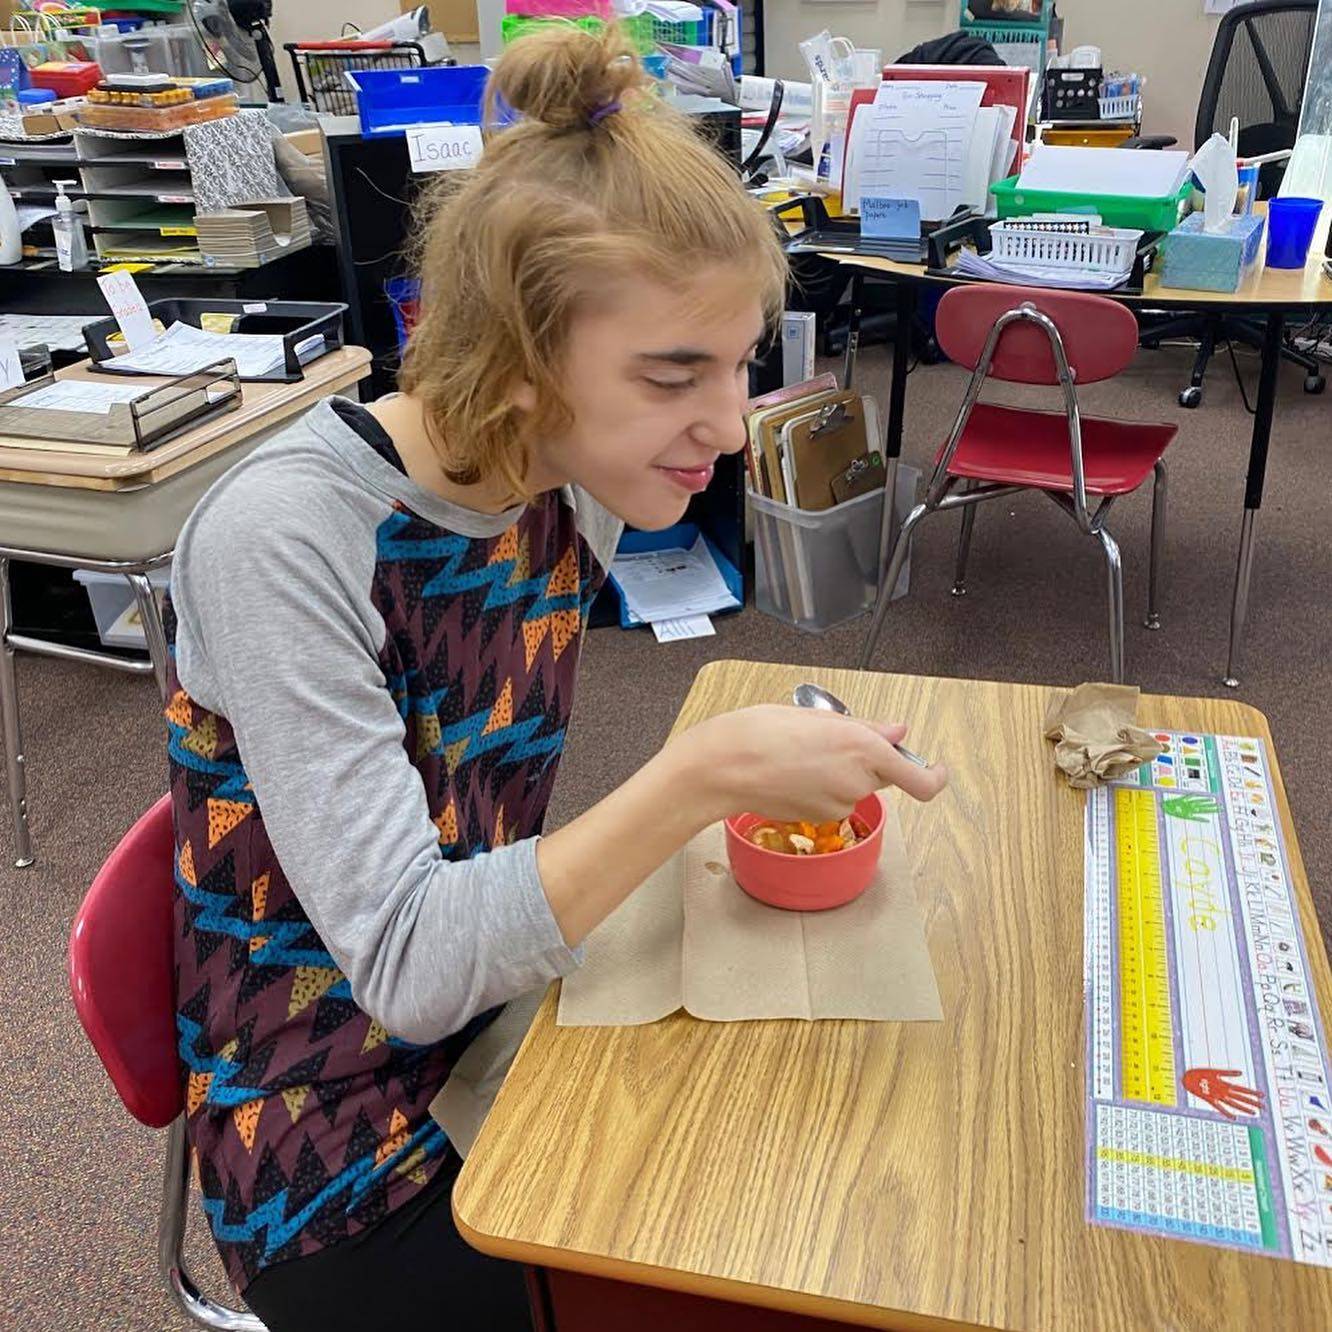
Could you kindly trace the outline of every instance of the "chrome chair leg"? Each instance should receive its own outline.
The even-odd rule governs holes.
[[[1111,678],[1114,683],[1124,683],[1124,619],[1122,573],[1119,549],[1113,537],[1103,528],[1098,528],[1095,533],[1101,544],[1107,563]]]
[[[183,1245],[189,1185],[189,1153],[185,1129],[185,1119],[181,1114],[168,1127],[163,1191],[158,1233],[159,1271],[174,1302],[197,1325],[220,1332],[267,1332],[265,1325],[256,1316],[217,1304],[202,1294],[184,1262]]]
[[[967,592],[965,582],[970,543],[978,504],[969,504],[963,508],[957,553],[954,583],[950,594],[955,597],[964,597]],[[967,489],[973,488],[969,483]]]
[[[154,589],[147,575],[143,573],[125,575],[133,589],[141,621],[143,625],[148,652],[153,665],[154,675],[165,703],[167,697],[169,653],[166,635]]]
[[[1253,563],[1254,531],[1258,509],[1246,507],[1243,517],[1232,605],[1226,672],[1221,683],[1229,689],[1238,689],[1237,669],[1240,649],[1247,616]]]
[[[1148,597],[1148,606],[1145,627],[1150,630],[1159,630],[1161,626],[1158,595],[1160,569],[1163,556],[1167,508],[1167,470],[1163,459],[1159,459],[1155,465],[1151,527]]]
[[[861,653],[860,670],[868,670],[893,593],[909,550],[913,531],[916,526],[931,509],[929,503],[921,503],[914,507],[905,520],[896,540],[886,574],[881,583],[870,627]]]
[[[14,648],[10,647],[9,636],[13,628],[12,601],[9,579],[9,559],[0,557],[0,719],[3,729],[9,796],[15,843],[15,868],[26,868],[34,863],[26,805],[26,773],[21,736]]]

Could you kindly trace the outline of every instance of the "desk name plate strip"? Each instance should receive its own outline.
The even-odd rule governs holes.
[[[1093,1223],[1332,1266],[1332,1095],[1326,1052],[1264,743],[1259,739],[1160,731],[1163,754],[1122,780],[1088,792],[1085,839],[1086,1176],[1088,1220]]]

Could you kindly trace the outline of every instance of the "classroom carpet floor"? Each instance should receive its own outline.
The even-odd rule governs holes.
[[[184,1328],[159,1286],[154,1263],[160,1139],[127,1116],[82,1035],[66,992],[65,953],[71,920],[92,875],[125,829],[165,788],[163,730],[153,685],[143,678],[49,660],[19,659],[37,865],[12,871],[7,813],[0,827],[0,898],[7,923],[0,932],[0,1119],[7,1155],[0,1176],[4,1269],[0,1282],[0,1328],[120,1332]],[[943,515],[919,528],[910,597],[893,606],[876,663],[882,670],[1070,685],[1107,675],[1102,569],[1097,549],[1046,501],[1026,497],[983,507],[975,529],[969,598],[949,597],[957,518]],[[1332,924],[1332,830],[1325,783],[1332,737],[1327,500],[1332,472],[1332,402],[1301,393],[1301,372],[1284,367],[1239,697],[1269,717],[1325,935]],[[1174,401],[1189,361],[1185,350],[1168,348],[1139,359],[1129,375],[1084,391],[1084,407],[1104,414],[1178,422],[1181,436],[1171,451],[1171,516],[1163,631],[1143,630],[1149,507],[1146,494],[1125,500],[1113,525],[1125,558],[1129,677],[1149,692],[1219,696],[1250,424],[1223,359],[1216,359],[1202,410],[1186,413]],[[803,635],[751,609],[717,620],[717,637],[659,646],[649,633],[604,629],[588,636],[576,715],[550,816],[555,827],[626,779],[662,742],[697,670],[712,658],[744,658],[814,665],[854,665],[866,621],[817,638]],[[965,380],[953,367],[919,367],[909,379],[906,458],[925,467],[952,417]],[[885,397],[888,356],[878,349],[864,353],[862,384]],[[210,1245],[196,1222],[191,1247],[206,1282],[221,1291]],[[1243,360],[1251,389],[1257,363]]]

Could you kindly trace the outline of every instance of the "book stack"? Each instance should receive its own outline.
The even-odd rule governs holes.
[[[305,198],[298,196],[284,198],[251,200],[217,212],[196,214],[195,222],[199,250],[206,265],[239,268],[255,267],[270,262],[287,252],[305,247],[312,241]]]

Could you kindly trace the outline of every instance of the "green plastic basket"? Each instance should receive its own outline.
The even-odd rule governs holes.
[[[707,45],[707,21],[681,23],[665,22],[647,14],[619,19],[621,27],[640,54],[651,54],[662,42],[682,45]],[[604,26],[604,21],[594,16],[584,16],[576,19],[558,18],[545,18],[507,14],[501,20],[502,43],[506,45],[525,34],[552,23],[573,23],[591,32],[599,32]]]
[[[553,24],[566,24],[571,23],[590,32],[599,32],[604,26],[603,20],[593,16],[586,16],[575,19],[561,18],[542,18],[511,14],[504,14],[501,20],[501,31],[502,43],[506,45],[522,36]]]
[[[1131,197],[1045,190],[1019,189],[1016,175],[991,185],[1000,220],[1046,212],[1078,212],[1099,214],[1104,225],[1163,232],[1172,230],[1183,216],[1192,192],[1191,182],[1186,180],[1175,194],[1157,197]]]

